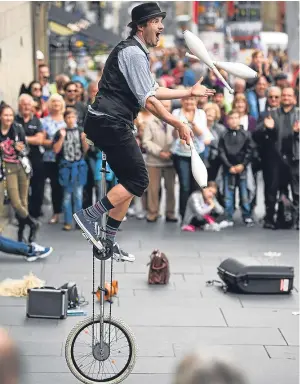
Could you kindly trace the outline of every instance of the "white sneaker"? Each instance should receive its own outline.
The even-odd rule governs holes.
[[[252,218],[246,218],[244,221],[245,225],[249,227],[252,227],[254,224],[254,222]]]
[[[144,212],[140,212],[136,214],[136,218],[139,220],[141,220],[145,219],[146,215]]]
[[[214,223],[212,224],[205,224],[204,229],[206,231],[220,231],[220,227],[218,223]]]
[[[35,261],[38,259],[42,259],[47,257],[48,256],[53,252],[53,248],[51,247],[44,247],[39,245],[35,243],[31,243],[32,248],[32,252],[31,254],[24,257],[26,261],[30,262]]]
[[[223,221],[219,223],[219,224],[220,229],[229,228],[227,227],[231,227],[235,224],[234,223],[233,221],[223,220]]]

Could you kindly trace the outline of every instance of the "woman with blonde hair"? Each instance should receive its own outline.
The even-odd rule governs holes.
[[[252,116],[249,113],[249,109],[248,102],[246,96],[242,93],[237,93],[234,98],[232,106],[232,109],[237,111],[239,113],[240,119],[240,123],[243,127],[243,129],[252,133],[256,130],[256,119]]]
[[[44,158],[44,168],[45,182],[49,177],[51,186],[51,197],[53,209],[53,215],[49,222],[51,225],[59,222],[59,215],[62,211],[62,203],[63,193],[62,188],[59,183],[59,171],[58,164],[56,160],[56,154],[54,153],[52,148],[53,144],[53,140],[57,131],[63,128],[66,128],[66,124],[64,120],[65,104],[63,97],[58,94],[52,94],[48,101],[48,105],[49,115],[41,120],[44,133],[44,137],[43,146],[45,147]]]

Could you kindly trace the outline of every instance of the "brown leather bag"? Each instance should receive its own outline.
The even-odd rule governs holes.
[[[161,252],[158,250],[154,250],[150,256],[150,261],[147,265],[149,266],[148,283],[148,284],[152,285],[157,284],[168,284],[170,276],[169,261],[165,254]]]

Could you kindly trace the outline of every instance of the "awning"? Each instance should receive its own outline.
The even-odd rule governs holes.
[[[80,19],[74,14],[67,12],[63,9],[55,6],[51,6],[48,15],[49,27],[53,32],[64,36],[69,35],[76,34],[80,34],[89,38],[93,40],[104,44],[108,46],[115,46],[121,39],[120,37],[111,32],[106,30],[95,24],[90,23],[89,21],[84,19]]]

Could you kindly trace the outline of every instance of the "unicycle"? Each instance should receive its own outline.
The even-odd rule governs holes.
[[[90,384],[98,383],[117,384],[125,380],[134,368],[137,352],[137,348],[134,335],[130,328],[121,320],[111,316],[112,301],[106,304],[109,305],[108,315],[105,314],[105,270],[106,262],[109,258],[111,263],[110,277],[112,285],[113,271],[113,264],[112,249],[106,246],[106,215],[103,215],[101,225],[98,232],[99,238],[104,246],[100,252],[93,246],[93,311],[92,315],[79,323],[72,329],[67,338],[65,348],[65,356],[68,367],[74,376],[83,383]],[[97,307],[99,314],[95,314],[95,264],[96,260],[100,260],[100,285],[99,283],[100,297],[99,305]],[[106,196],[106,156],[102,151],[102,166],[101,195]]]

